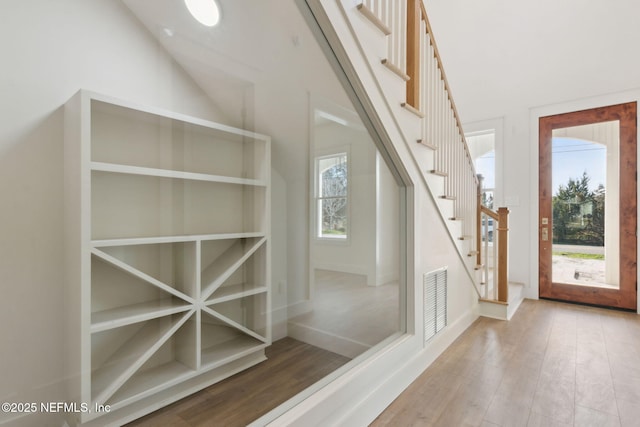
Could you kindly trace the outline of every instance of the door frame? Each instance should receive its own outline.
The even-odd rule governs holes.
[[[638,211],[637,200],[637,102],[625,103],[538,117],[538,152],[539,158],[538,169],[539,187],[536,195],[539,197],[538,216],[536,224],[538,245],[539,293],[540,297],[580,302],[590,304],[637,310],[637,215]],[[627,176],[626,180],[621,180],[620,198],[627,201],[620,209],[621,229],[633,230],[625,235],[621,232],[620,243],[620,289],[616,290],[589,286],[552,283],[552,238],[542,241],[542,231],[546,226],[550,235],[552,230],[551,193],[551,149],[551,133],[553,129],[603,122],[612,120],[620,120],[620,142],[621,175]],[[542,225],[541,218],[548,218],[548,225]],[[548,173],[542,174],[543,168],[547,169]]]

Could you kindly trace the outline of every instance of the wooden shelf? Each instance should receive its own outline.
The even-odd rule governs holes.
[[[210,305],[241,298],[262,293],[266,293],[269,289],[263,285],[251,285],[242,283],[244,284],[238,284],[227,286],[221,286],[213,293],[212,298],[206,301],[206,305]]]
[[[112,354],[110,358],[98,368],[92,372],[92,401],[102,404],[108,400],[153,354],[167,340],[184,324],[194,312],[190,311],[179,318],[173,318],[165,325],[160,325],[156,322],[151,321],[146,324],[134,335]]]
[[[151,276],[128,264],[96,248],[91,250],[91,254],[97,257],[119,269],[150,284],[167,293],[175,296],[189,302],[195,301],[189,296]]]
[[[225,364],[254,352],[262,349],[266,347],[265,343],[245,335],[238,335],[237,337],[219,344],[202,349],[201,359],[203,369],[211,369]]]
[[[104,247],[149,244],[188,242],[202,241],[219,240],[244,239],[255,238],[262,238],[267,235],[263,232],[241,232],[239,233],[229,233],[209,234],[191,235],[169,236],[163,236],[139,238],[102,239],[92,241],[91,244],[94,248]]]
[[[271,341],[271,316],[269,309],[270,278],[268,274],[271,203],[271,141],[268,136],[156,108],[144,106],[81,90],[65,104],[65,222],[68,226],[65,246],[68,299],[69,359],[73,369],[69,378],[69,399],[81,402],[113,405],[107,424],[119,424],[129,421],[134,408],[157,409],[169,403],[166,389],[175,389],[180,396],[212,384],[210,369],[215,369],[217,382],[264,359],[264,349]],[[98,424],[102,413],[78,414],[78,424]]]
[[[193,307],[192,304],[177,298],[155,301],[123,306],[94,313],[91,316],[91,333],[95,333],[157,318],[187,311]]]
[[[210,307],[203,307],[202,312],[220,321],[223,326],[229,326],[234,329],[259,341],[263,342],[263,343],[268,341],[267,337],[264,336],[256,332],[250,327],[228,317],[218,312],[214,309]]]
[[[173,385],[183,381],[194,376],[198,372],[177,361],[172,361],[167,363],[134,375],[112,396],[108,399],[107,403],[114,409],[147,397]]]
[[[92,240],[103,240],[125,238],[140,238],[185,235],[222,234],[230,232],[256,232],[265,230],[267,213],[264,209],[268,201],[268,192],[265,186],[257,186],[235,185],[221,182],[190,180],[178,180],[161,176],[143,175],[132,175],[94,171],[91,175],[91,192],[97,196],[91,198],[91,232]]]
[[[86,90],[82,90],[80,93],[84,94],[94,102],[93,109],[96,110],[110,111],[116,114],[121,114],[127,116],[135,114],[144,114],[176,120],[176,121],[201,126],[205,128],[213,129],[240,137],[262,140],[267,140],[270,138],[264,135],[199,118],[156,107],[129,102],[102,94]]]
[[[150,176],[188,180],[202,181],[222,183],[265,187],[266,183],[263,180],[238,178],[198,173],[187,172],[172,170],[144,167],[98,162],[91,162],[91,170],[96,171],[136,175]]]
[[[226,251],[203,270],[201,282],[202,292],[201,294],[203,298],[207,299],[253,254],[265,243],[266,238],[252,238],[254,239],[239,240]]]

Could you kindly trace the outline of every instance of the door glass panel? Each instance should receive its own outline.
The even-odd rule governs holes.
[[[552,235],[553,243],[552,270],[552,282],[559,283],[614,288],[619,289],[619,196],[620,192],[619,165],[620,126],[617,120],[586,125],[555,129],[552,133]]]

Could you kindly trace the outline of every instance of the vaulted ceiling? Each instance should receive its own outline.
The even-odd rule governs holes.
[[[340,92],[336,93],[337,80],[324,78],[331,70],[293,0],[219,0],[222,18],[218,26],[210,28],[198,24],[188,12],[182,0],[122,0],[135,16],[217,105],[230,114],[228,123],[237,126],[247,126],[236,119],[246,107],[254,102],[252,91],[260,85],[276,88],[280,91],[280,99],[273,103],[272,108],[284,104],[294,90],[330,93],[341,99],[347,98]]]
[[[640,24],[640,3],[636,0],[424,0],[452,91],[463,123],[505,116],[513,111],[627,90],[640,87]],[[279,74],[306,87],[305,81],[319,80],[308,75],[309,63],[318,60],[318,51],[305,24],[292,1],[274,0],[220,0],[224,19],[219,27],[209,29],[195,25],[179,0],[122,0],[212,98],[231,108],[238,103],[230,89],[259,81],[261,76]]]

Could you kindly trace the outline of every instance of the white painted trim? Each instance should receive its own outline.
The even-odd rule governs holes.
[[[494,191],[494,206],[506,206],[504,195],[504,180],[505,160],[504,128],[504,117],[490,119],[463,124],[464,133],[467,134],[487,130],[494,130],[494,134],[495,166],[495,181],[496,183]]]
[[[310,312],[313,308],[312,302],[309,300],[303,300],[295,303],[291,304],[287,307],[287,319],[289,319],[297,316],[303,314]]]
[[[288,321],[287,314],[287,308],[288,307],[284,306],[273,309],[271,313],[272,319],[272,340],[276,341],[287,336],[287,325]]]
[[[315,133],[312,129],[310,152],[312,153],[310,170],[312,175],[309,180],[311,186],[310,195],[311,206],[310,207],[312,230],[310,254],[314,254],[313,245],[320,244],[350,246],[352,238],[352,205],[353,201],[352,186],[352,166],[351,144],[343,144],[326,147],[320,149],[316,148]],[[320,198],[318,194],[320,172],[319,167],[320,160],[333,157],[338,157],[342,155],[346,155],[347,181],[347,188],[346,192],[347,206],[347,233],[345,237],[328,237],[320,236],[321,227],[317,203]],[[315,254],[311,256],[312,263],[315,257]]]
[[[517,311],[521,304],[524,300],[524,299],[521,295],[521,297],[514,301],[509,303],[507,310],[507,320],[510,320]]]
[[[508,306],[509,305],[486,301],[479,301],[477,308],[477,312],[479,316],[490,318],[498,320],[508,320]]]
[[[288,322],[287,327],[289,337],[314,346],[346,357],[352,359],[370,349],[372,346],[368,344],[322,330],[311,326],[296,322]]]
[[[547,116],[577,111],[630,102],[640,102],[640,87],[632,90],[607,94],[543,106],[535,107],[530,109],[530,166],[531,176],[530,199],[530,210],[532,214],[532,219],[530,223],[530,280],[531,286],[524,289],[524,298],[539,299],[539,281],[538,266],[539,262],[538,249],[538,214],[539,208],[538,197],[539,187],[538,183],[539,153],[538,147],[539,131],[539,118]],[[638,161],[640,165],[640,150],[637,150]],[[638,298],[638,313],[640,313],[640,298]],[[639,202],[637,215],[640,214],[640,204]],[[637,138],[640,140],[640,126]],[[640,200],[640,186],[637,198]],[[640,268],[638,274],[637,280],[640,280]],[[640,254],[640,242],[637,248]]]
[[[87,100],[94,100],[106,104],[104,108],[113,108],[113,106],[164,117],[183,122],[218,130],[232,134],[265,141],[270,141],[270,136],[265,135],[200,118],[187,115],[173,111],[153,106],[140,104],[138,103],[116,98],[86,89],[81,89],[82,97],[86,97]]]
[[[320,263],[319,263],[313,263],[313,270],[324,270],[340,272],[361,275],[369,277],[369,273],[366,266],[361,265],[347,264]]]

